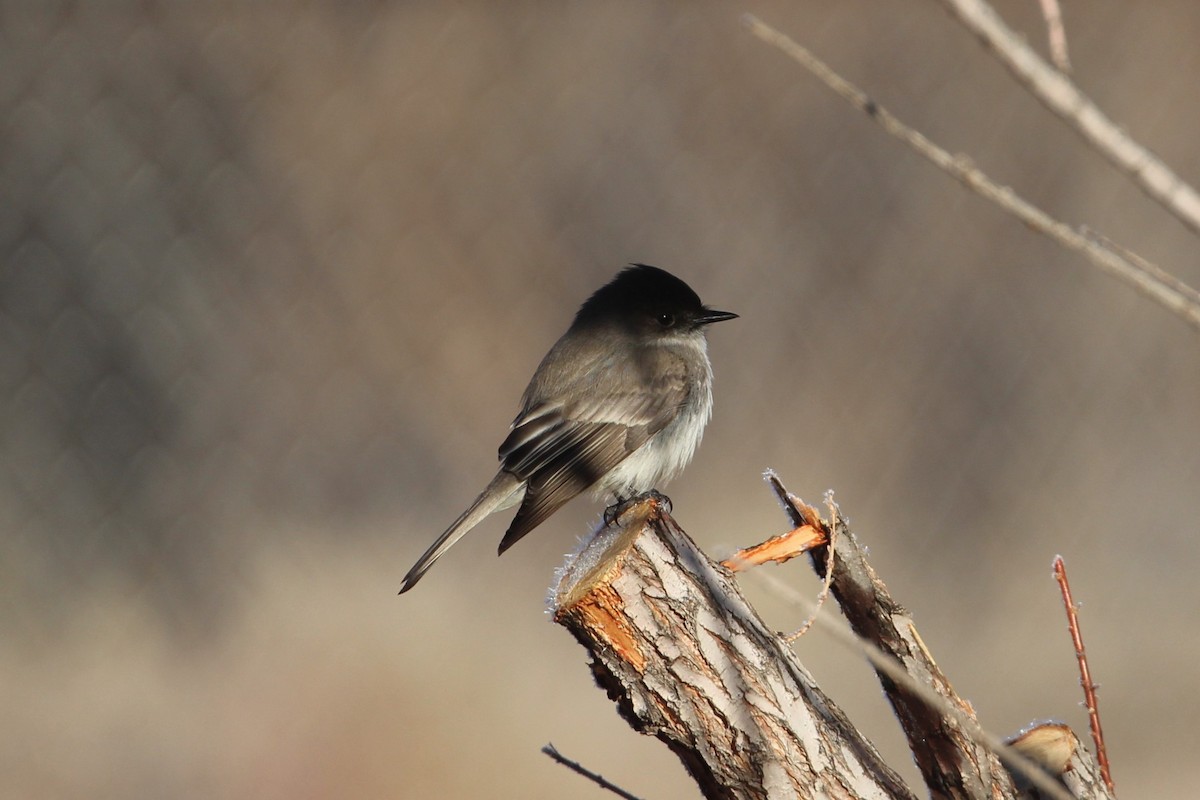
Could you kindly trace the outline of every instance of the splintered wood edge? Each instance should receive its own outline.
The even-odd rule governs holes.
[[[574,556],[563,570],[555,591],[551,610],[555,621],[561,623],[569,621],[588,631],[594,640],[604,642],[613,649],[624,662],[640,672],[645,668],[645,657],[639,646],[636,632],[629,630],[624,601],[612,585],[621,573],[638,537],[660,512],[658,501],[648,498],[627,509],[614,523],[600,527]]]
[[[817,547],[829,544],[829,538],[825,531],[811,525],[806,524],[792,530],[770,538],[759,544],[739,550],[729,558],[722,561],[721,565],[732,572],[737,572],[769,562],[784,563]]]
[[[1023,731],[1017,735],[1009,739],[1007,743],[1019,752],[1045,768],[1053,775],[1060,775],[1066,771],[1080,744],[1075,734],[1067,725],[1059,723],[1040,723]]]
[[[550,605],[554,621],[569,630],[591,655],[593,676],[635,730],[656,736],[675,751],[706,797],[760,796],[763,786],[773,787],[771,796],[914,799],[914,795],[830,698],[821,691],[794,654],[748,605],[730,574],[708,560],[659,503],[649,498],[630,507],[615,523],[599,530],[562,569]]]
[[[659,511],[658,501],[648,498],[628,509],[614,524],[600,527],[563,569],[554,593],[551,609],[555,617],[574,608],[587,600],[589,594],[599,588],[609,587],[624,565],[624,558],[630,551],[637,537]]]
[[[1010,746],[1044,768],[1051,775],[1057,777],[1070,795],[1091,800],[1114,800],[1114,794],[1107,785],[1096,756],[1084,746],[1073,731],[1065,724],[1054,722],[1045,722],[1032,725],[1005,741]],[[1033,791],[1028,778],[1019,774],[1013,774],[1020,798],[1045,796]]]

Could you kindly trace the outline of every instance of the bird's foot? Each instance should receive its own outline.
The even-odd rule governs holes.
[[[664,506],[667,513],[671,513],[673,509],[672,501],[669,497],[655,489],[652,489],[640,496],[643,498],[648,498],[654,500],[659,506]]]
[[[632,505],[636,498],[623,499],[618,495],[615,503],[606,507],[603,513],[603,519],[605,527],[613,525],[620,516]]]
[[[672,510],[672,502],[670,498],[655,489],[628,498],[616,497],[616,502],[606,508],[603,514],[603,519],[605,526],[610,526],[632,507],[648,499],[653,501],[660,506],[664,506],[669,514]]]

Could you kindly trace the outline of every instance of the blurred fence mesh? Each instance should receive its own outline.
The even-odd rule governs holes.
[[[145,573],[148,585],[186,586],[211,558],[218,505],[235,514],[287,441],[280,438],[288,406],[238,403],[237,388],[280,380],[282,351],[264,348],[261,337],[285,323],[292,301],[277,258],[249,258],[251,253],[287,240],[286,221],[276,214],[232,114],[236,101],[197,54],[203,31],[96,5],[50,7],[10,3],[5,7],[3,188],[6,209],[3,246],[5,489],[7,585],[42,593],[45,599],[88,588],[87,577],[115,565]],[[289,243],[292,276],[312,269],[302,247]],[[45,569],[33,574],[20,555]]]
[[[1185,326],[969,197],[828,97],[787,61],[743,35],[729,5],[535,5],[63,3],[0,1],[0,543],[1,665],[27,680],[56,659],[59,634],[111,583],[170,632],[218,634],[242,601],[268,604],[246,554],[267,544],[285,562],[315,539],[396,576],[483,482],[524,381],[577,302],[626,261],[661,263],[685,276],[710,303],[742,313],[738,326],[713,334],[718,416],[676,499],[691,521],[720,521],[728,538],[775,524],[769,502],[747,511],[759,469],[775,465],[806,499],[834,485],[900,590],[928,619],[980,647],[949,648],[985,707],[1003,715],[1019,691],[1036,717],[1062,684],[993,670],[980,623],[1029,648],[1027,593],[1013,578],[1048,564],[1049,548],[1081,552],[1108,620],[1109,688],[1144,710],[1113,711],[1140,787],[1168,793],[1180,786],[1162,768],[1188,739],[1146,741],[1144,709],[1167,713],[1200,650],[1188,622],[1200,608],[1184,563],[1194,566],[1200,458],[1195,339]],[[1196,242],[1042,112],[933,3],[789,5],[752,8],[803,40],[901,114],[1067,220],[1091,224],[1197,283]],[[1112,3],[1066,8],[1073,60],[1085,86],[1194,182],[1198,174],[1200,11],[1192,3]],[[228,770],[220,734],[245,719],[230,699],[226,722],[182,737],[166,759],[151,741],[105,738],[97,758],[52,781],[40,743],[63,741],[48,712],[51,678],[24,691],[21,732],[0,743],[0,768],[14,767],[28,796],[70,796],[105,775],[114,796],[253,796],[292,785]],[[393,638],[404,653],[345,692],[380,691],[362,706],[414,720],[430,702],[431,659],[474,660],[468,642],[421,648],[456,622],[451,575],[404,608],[414,627],[354,637],[341,616],[313,634],[314,650],[367,648]],[[437,762],[459,745],[440,708],[421,718],[424,749],[374,754],[399,776],[369,784],[385,796],[465,796],[451,781],[484,780]],[[464,558],[445,568],[511,586],[542,581],[577,519],[498,567]],[[222,679],[164,671],[162,696],[221,697],[221,681],[256,672],[261,651],[243,641],[237,657],[214,654]],[[338,774],[353,757],[297,733],[261,764]],[[512,664],[503,703],[549,690],[540,674]],[[1040,42],[1036,2],[1003,4],[1002,12]],[[1139,659],[1175,660],[1158,688],[1138,685]],[[78,737],[99,736],[127,711],[111,709],[81,722]],[[471,757],[513,759],[490,731]],[[112,755],[155,764],[136,782]],[[1128,570],[1131,529],[1141,536],[1137,573]],[[503,796],[562,796],[556,783]],[[344,728],[357,759],[368,729]],[[262,718],[293,720],[281,699]],[[539,716],[522,733],[554,735]]]
[[[382,484],[425,480],[426,473],[408,466],[421,437],[389,426],[396,402],[374,386],[354,325],[381,309],[384,298],[349,306],[347,284],[362,285],[361,263],[341,250],[354,246],[354,224],[338,219],[329,239],[308,230],[286,173],[305,167],[265,140],[261,115],[272,113],[273,74],[292,56],[310,56],[342,11],[293,16],[283,7],[229,11],[112,4],[15,3],[5,4],[0,79],[4,111],[2,275],[5,542],[8,587],[42,594],[45,604],[111,566],[136,571],[165,603],[204,600],[186,588],[205,582],[222,547],[236,552],[227,525],[251,508],[346,514],[385,501]],[[313,104],[336,115],[337,91],[328,88]]]

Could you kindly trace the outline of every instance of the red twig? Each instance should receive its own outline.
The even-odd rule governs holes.
[[[1073,601],[1064,562],[1061,556],[1056,556],[1053,562],[1054,576],[1060,587],[1068,619],[1068,624],[1080,671],[1080,682],[1084,692],[1090,727],[1096,750],[1097,761],[1100,767],[1102,777],[1109,791],[1113,792],[1114,788],[1097,706],[1096,685],[1091,678],[1089,666],[1078,622],[1077,607]]]

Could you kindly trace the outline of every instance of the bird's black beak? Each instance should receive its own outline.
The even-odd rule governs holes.
[[[699,324],[704,325],[738,318],[739,315],[735,313],[705,308],[697,320]]]

